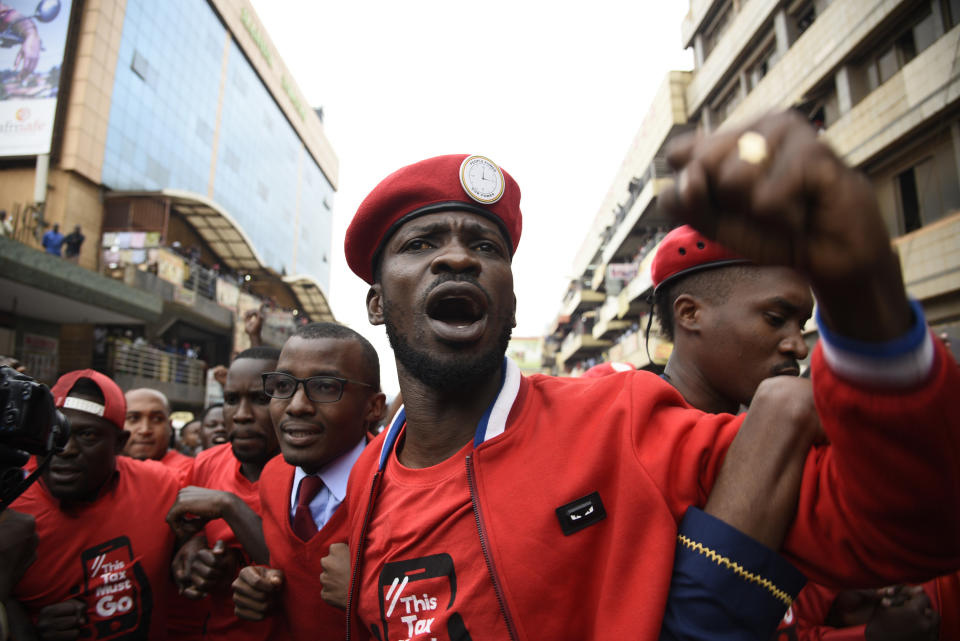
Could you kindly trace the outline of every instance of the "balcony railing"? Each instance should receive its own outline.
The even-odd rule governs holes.
[[[166,352],[150,346],[125,343],[111,343],[108,347],[108,367],[115,376],[123,375],[164,383],[178,384],[193,387],[205,387],[205,380],[206,363],[201,360]]]

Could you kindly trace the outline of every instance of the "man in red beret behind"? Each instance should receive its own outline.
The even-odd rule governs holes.
[[[736,413],[741,406],[749,406],[760,382],[775,375],[798,376],[799,363],[808,353],[802,333],[814,305],[807,281],[795,270],[779,266],[757,265],[734,254],[689,226],[680,226],[664,238],[651,265],[655,304],[663,333],[675,344],[663,377],[673,384],[690,404],[706,411]],[[882,600],[883,592],[853,591],[837,603],[860,603],[874,634],[890,634],[900,626],[904,629],[936,631],[939,616],[926,593],[897,586],[902,597]],[[799,594],[779,626],[779,638],[819,639],[825,634],[835,634],[824,622],[832,608],[834,621],[843,620],[842,605],[834,606],[836,592],[813,583]],[[756,484],[757,463],[745,462],[746,478],[739,479],[738,498],[746,501],[752,490],[755,501],[765,495],[766,488]],[[689,621],[698,617],[679,609],[678,601],[667,605],[670,618],[686,620],[686,638],[692,638]],[[802,461],[795,459],[779,469],[781,478],[793,474]],[[696,610],[703,610],[704,593],[698,593],[694,602]],[[695,566],[685,569],[684,581],[703,569]],[[857,634],[848,628],[837,634],[863,638],[863,627]],[[926,584],[932,598],[939,594],[935,583]],[[951,586],[956,583],[956,574],[940,580]],[[678,558],[683,562],[684,549],[678,549]],[[709,638],[716,638],[714,621]],[[737,537],[737,532],[728,530],[727,537]]]
[[[62,451],[53,455],[39,482],[31,486],[11,507],[35,517],[38,540],[37,558],[13,590],[12,599],[23,605],[39,639],[91,638],[166,638],[168,589],[172,587],[169,570],[175,537],[163,519],[178,494],[179,482],[175,471],[153,461],[137,461],[119,455],[130,433],[123,430],[126,407],[123,393],[113,380],[95,370],[79,370],[63,375],[52,389],[56,405],[71,422],[70,438]]]
[[[587,380],[523,375],[504,355],[516,310],[511,262],[520,238],[519,188],[509,175],[483,156],[443,156],[405,167],[384,180],[362,203],[347,233],[345,247],[350,268],[370,284],[366,305],[371,323],[387,325],[406,408],[362,455],[354,468],[348,492],[353,565],[348,614],[352,634],[386,639],[423,638],[567,639],[658,638],[669,586],[679,522],[688,506],[702,506],[736,431],[802,412],[775,382],[761,384],[767,414],[713,415],[694,410],[664,380],[643,371]],[[671,161],[680,171],[676,193],[661,197],[669,209],[744,257],[799,269],[809,279],[820,302],[821,343],[813,357],[816,404],[831,444],[806,462],[798,511],[783,548],[800,569],[819,580],[851,584],[878,584],[936,574],[960,564],[960,524],[952,508],[960,498],[960,421],[949,410],[960,372],[943,347],[931,340],[920,308],[908,300],[873,194],[862,178],[844,166],[801,120],[784,114],[760,120],[749,130],[687,140],[672,151]],[[715,561],[717,576],[743,585],[735,609],[749,609],[751,589],[788,599],[796,591],[745,558],[729,558],[694,537],[688,543]]]
[[[736,414],[741,406],[748,406],[761,381],[772,376],[801,374],[799,362],[809,355],[802,331],[813,312],[813,300],[808,281],[798,272],[788,267],[756,264],[733,253],[686,224],[670,232],[658,248],[651,267],[656,310],[662,333],[675,344],[663,376],[680,391],[689,404],[707,412]]]

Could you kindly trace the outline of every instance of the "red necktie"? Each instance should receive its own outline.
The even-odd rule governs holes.
[[[305,541],[309,540],[318,530],[310,510],[310,503],[325,485],[319,477],[311,476],[305,476],[300,483],[300,489],[293,521],[293,530],[298,537]]]

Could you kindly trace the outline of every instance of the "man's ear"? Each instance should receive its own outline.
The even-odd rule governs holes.
[[[674,321],[675,328],[681,328],[688,332],[695,333],[699,332],[702,308],[701,303],[697,298],[689,294],[684,293],[679,295],[675,300],[673,305]]]
[[[368,431],[385,419],[386,406],[386,398],[384,393],[379,392],[372,395],[368,401],[365,410],[364,421]]]
[[[115,447],[115,454],[121,454],[131,434],[128,430],[120,430],[117,435]]]
[[[517,324],[516,319],[516,313],[517,301],[515,293],[513,295],[513,304],[512,321],[511,328],[515,328]]]
[[[366,299],[366,303],[368,314],[368,321],[373,325],[380,325],[384,323],[383,312],[382,289],[381,283],[375,283],[369,288]]]

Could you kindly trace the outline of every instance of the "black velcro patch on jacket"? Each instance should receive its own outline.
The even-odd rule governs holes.
[[[556,513],[563,533],[568,536],[600,521],[606,517],[606,512],[598,492],[594,492],[557,508]]]

